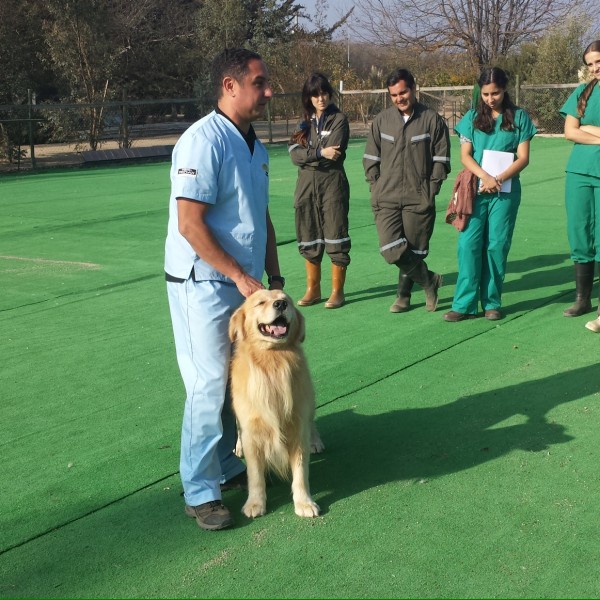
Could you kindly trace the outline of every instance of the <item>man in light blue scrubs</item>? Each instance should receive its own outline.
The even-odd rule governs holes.
[[[280,274],[274,229],[268,211],[268,155],[264,146],[257,138],[251,123],[262,115],[272,95],[266,67],[259,54],[243,49],[224,50],[214,61],[211,75],[217,103],[215,110],[191,126],[182,136],[173,150],[168,231],[165,248],[165,274],[178,363],[186,391],[181,441],[180,473],[184,489],[185,511],[202,529],[217,530],[233,525],[233,517],[221,501],[222,490],[245,485],[245,465],[234,453],[237,432],[229,395],[228,376],[231,345],[228,336],[228,324],[231,315],[244,299],[263,286],[261,279],[266,271],[272,289],[282,289],[284,281]]]

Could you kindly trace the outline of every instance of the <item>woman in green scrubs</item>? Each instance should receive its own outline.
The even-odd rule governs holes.
[[[479,178],[479,189],[473,203],[473,210],[466,227],[460,234],[458,242],[458,274],[452,308],[444,317],[445,321],[454,322],[477,317],[479,302],[488,321],[501,319],[501,298],[507,260],[521,197],[519,174],[529,163],[530,141],[537,131],[528,114],[513,104],[507,92],[508,78],[502,69],[494,67],[485,69],[479,77],[480,97],[477,107],[468,111],[455,128],[461,139],[461,161],[463,166]],[[481,167],[485,149],[507,153],[509,164],[498,171],[486,166],[494,175]],[[510,179],[510,192],[506,190]]]
[[[600,266],[600,91],[598,83],[600,79],[600,39],[591,43],[584,52],[583,57],[592,77],[589,83],[578,86],[565,103],[559,112],[565,117],[565,138],[575,143],[566,168],[566,195],[567,231],[571,254],[575,267],[576,297],[575,303],[563,312],[564,316],[579,316],[592,311],[591,297],[596,263]],[[599,300],[598,319],[585,324],[587,328],[600,333],[600,302]]]

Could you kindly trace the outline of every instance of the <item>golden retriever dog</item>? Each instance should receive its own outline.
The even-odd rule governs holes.
[[[257,517],[266,514],[266,472],[269,467],[284,478],[291,472],[293,500],[296,514],[303,517],[319,516],[319,508],[310,495],[308,478],[311,442],[315,451],[320,451],[324,448],[314,424],[315,406],[315,394],[306,359],[301,346],[305,333],[304,318],[288,295],[278,290],[259,290],[246,299],[232,316],[229,327],[229,336],[234,345],[231,369],[231,388],[233,408],[238,422],[248,478],[248,498],[241,511],[248,517]]]

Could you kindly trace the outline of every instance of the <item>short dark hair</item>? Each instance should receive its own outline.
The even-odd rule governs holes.
[[[391,72],[388,76],[386,80],[386,86],[387,88],[391,87],[395,85],[400,81],[404,81],[407,85],[411,89],[415,88],[416,84],[415,79],[411,72],[406,69],[398,68]]]
[[[327,94],[333,99],[335,92],[332,86],[326,76],[319,72],[315,72],[308,77],[304,84],[302,91],[302,103],[304,110],[306,119],[310,118],[314,111],[311,98],[323,93]]]
[[[211,83],[214,94],[217,100],[222,96],[222,85],[224,77],[229,76],[240,82],[249,71],[248,65],[251,60],[262,60],[261,54],[242,48],[232,48],[224,50],[214,58],[211,68]]]

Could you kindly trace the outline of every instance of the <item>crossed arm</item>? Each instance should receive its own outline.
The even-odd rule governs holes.
[[[565,119],[564,133],[566,139],[576,143],[590,145],[600,145],[600,127],[592,125],[581,125],[580,120],[568,114]]]

